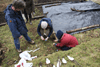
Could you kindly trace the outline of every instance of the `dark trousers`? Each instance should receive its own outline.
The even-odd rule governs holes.
[[[32,18],[31,14],[32,13],[28,14],[27,15],[25,8],[24,10],[24,14],[27,21],[28,21],[28,16],[29,14],[29,17],[30,23]]]
[[[14,38],[14,42],[16,49],[20,49],[20,43],[19,38]],[[30,36],[29,38],[28,34],[25,34],[23,35],[25,39],[29,42],[31,41]]]
[[[63,51],[71,49],[73,47],[68,47],[65,46],[61,47],[61,51],[62,49]]]

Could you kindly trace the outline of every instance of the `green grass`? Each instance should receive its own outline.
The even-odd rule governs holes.
[[[100,4],[100,0],[90,0],[92,1],[96,3]],[[85,0],[88,1],[89,1],[89,0]]]
[[[36,50],[34,49],[39,48],[41,49],[37,51],[33,53],[33,52],[30,53],[32,57],[33,56],[38,56],[38,58],[32,60],[31,62],[33,62],[33,66],[37,66],[38,67],[39,63],[42,62],[43,66],[43,67],[47,67],[47,65],[45,63],[45,58],[47,58],[47,57],[51,60],[51,64],[50,65],[54,64],[56,65],[58,57],[60,57],[61,60],[62,57],[66,57],[64,58],[66,59],[68,63],[66,64],[62,64],[62,66],[60,67],[73,67],[73,66],[77,67],[79,66],[74,63],[76,62],[72,62],[67,58],[67,54],[68,55],[72,57],[74,57],[74,58],[78,63],[84,67],[99,67],[100,63],[99,64],[100,60],[100,47],[99,49],[100,45],[99,43],[100,39],[100,33],[99,35],[100,29],[97,29],[89,31],[86,32],[73,35],[74,36],[78,39],[79,43],[79,45],[75,47],[70,50],[66,51],[59,51],[57,52],[55,47],[53,45],[52,47],[53,39],[54,36],[52,35],[50,39],[46,42],[41,40],[39,35],[37,33],[37,27],[39,23],[39,21],[42,19],[39,19],[37,20],[32,21],[33,24],[31,26],[28,22],[26,25],[29,31],[28,32],[29,37],[37,43],[35,45],[32,45],[28,43],[27,42],[24,38],[20,39],[21,48],[23,51],[28,50]],[[18,61],[17,62],[21,59],[19,57],[19,53],[16,51],[15,46],[14,44],[12,35],[9,29],[8,25],[6,25],[1,27],[0,28],[0,33],[1,31],[0,36],[1,34],[0,39],[0,43],[2,43],[7,49],[6,53],[5,54],[5,58],[2,63],[2,67],[13,67],[15,65],[14,61]],[[37,47],[36,45],[37,44]]]
[[[56,66],[57,62],[59,56],[60,60],[63,56],[67,61],[67,64],[62,64],[61,67],[79,67],[78,65],[68,59],[67,56],[68,55],[72,57],[81,65],[83,66],[81,67],[100,67],[100,43],[99,45],[100,41],[100,29],[97,29],[89,31],[83,33],[79,33],[74,35],[72,35],[76,37],[79,43],[79,45],[75,47],[70,50],[66,51],[58,51],[57,53],[56,49],[57,48],[52,45],[54,36],[52,35],[48,41],[46,42],[41,40],[39,35],[37,33],[37,27],[39,23],[39,21],[42,19],[39,19],[37,20],[32,21],[33,24],[31,26],[28,22],[26,25],[29,31],[28,32],[29,37],[33,40],[34,40],[36,44],[34,45],[32,45],[28,43],[27,42],[24,38],[24,36],[21,40],[20,38],[20,44],[21,48],[23,51],[28,50],[36,50],[34,49],[39,48],[41,49],[37,51],[33,53],[33,52],[30,53],[32,57],[33,56],[38,56],[37,58],[32,60],[33,61],[29,61],[27,62],[32,62],[34,67],[39,67],[39,63],[42,62],[43,67],[47,67],[47,65],[45,63],[45,58],[49,58],[51,62],[49,65],[55,64]],[[14,67],[15,64],[17,64],[20,59],[19,54],[16,50],[15,47],[12,35],[9,29],[8,25],[6,25],[1,27],[0,28],[0,42],[3,46],[3,48],[6,48],[5,57],[2,62],[2,67]],[[40,15],[39,11],[36,9],[35,8],[36,12],[37,10],[36,15]],[[7,4],[9,4],[4,2],[9,0],[2,0],[3,3]],[[13,62],[17,61],[17,63],[15,63]],[[52,67],[51,65],[50,67]]]

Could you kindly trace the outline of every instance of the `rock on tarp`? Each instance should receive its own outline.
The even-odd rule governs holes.
[[[45,6],[48,6],[53,4],[45,5],[42,6],[43,10],[43,14],[44,13],[48,12],[47,17],[48,18],[50,18],[52,20],[53,28],[56,34],[57,30],[62,30],[65,34],[67,30],[68,31],[80,28],[87,27],[88,26],[100,24],[100,11],[93,11],[81,12],[73,11],[69,8],[74,8],[79,10],[83,10],[96,9],[100,9],[100,5],[97,4],[91,1],[87,1],[85,2],[74,3],[70,2],[66,3],[61,3],[61,5],[49,7],[45,8]],[[85,29],[84,31],[86,31]],[[76,33],[78,33],[77,31]]]

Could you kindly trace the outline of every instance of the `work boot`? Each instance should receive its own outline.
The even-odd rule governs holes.
[[[35,44],[35,42],[33,40],[28,43],[32,44]]]
[[[21,53],[22,52],[21,49],[17,49],[17,52]]]

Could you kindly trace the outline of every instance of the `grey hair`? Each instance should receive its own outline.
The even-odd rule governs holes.
[[[21,9],[25,8],[26,4],[23,0],[14,0],[12,4],[13,7],[14,5],[15,9]]]

